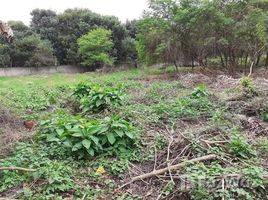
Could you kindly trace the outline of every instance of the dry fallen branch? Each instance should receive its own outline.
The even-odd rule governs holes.
[[[166,172],[176,170],[184,166],[188,163],[192,162],[196,162],[210,160],[217,158],[217,156],[213,154],[212,154],[210,155],[209,155],[185,161],[181,163],[174,165],[161,169],[152,171],[153,172],[148,173],[138,176],[132,178],[131,182],[135,182],[136,181],[141,180],[152,177],[166,173]]]
[[[28,172],[34,172],[38,170],[34,169],[30,169],[19,167],[0,167],[0,171],[9,170],[16,170]]]

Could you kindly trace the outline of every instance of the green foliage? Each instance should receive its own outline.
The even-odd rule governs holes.
[[[155,136],[155,140],[154,143],[155,147],[157,150],[161,150],[166,146],[167,142],[167,140],[164,135],[159,134]]]
[[[102,154],[106,154],[110,155],[127,152],[135,147],[138,143],[138,137],[136,131],[130,122],[123,119],[118,116],[106,117],[105,119],[92,121],[86,119],[79,116],[72,118],[69,116],[56,116],[44,121],[41,125],[41,127],[39,139],[48,143],[55,142],[59,144],[64,146],[75,154],[80,158],[84,157],[97,155]]]
[[[248,165],[243,170],[243,172],[246,176],[247,180],[250,184],[252,189],[259,188],[265,191],[265,179],[263,178],[266,174],[267,176],[267,171],[263,168],[258,166]]]
[[[36,9],[31,12],[32,20],[30,26],[33,31],[41,35],[41,38],[50,40],[52,44],[57,59],[60,64],[78,64],[82,62],[81,57],[78,52],[79,47],[77,41],[80,37],[97,28],[103,28],[108,29],[112,31],[112,39],[114,46],[113,45],[112,57],[117,58],[118,61],[124,61],[125,59],[122,53],[122,41],[128,34],[124,25],[120,23],[119,19],[113,16],[104,16],[93,12],[88,9],[80,8],[76,8],[72,9],[68,9],[63,12],[59,14],[52,10]]]
[[[248,77],[242,77],[240,80],[240,84],[242,85],[243,89],[244,92],[246,96],[252,96],[255,92],[256,94],[256,91],[252,78]]]
[[[174,183],[170,181],[169,181],[162,190],[161,192],[161,196],[165,197],[169,195],[174,191],[175,187]]]
[[[80,99],[84,97],[85,96],[89,95],[92,89],[92,88],[89,84],[84,82],[80,82],[75,88],[73,92],[73,95]]]
[[[153,109],[161,118],[168,119],[173,120],[171,119],[182,118],[196,118],[203,114],[209,114],[213,107],[213,105],[207,97],[208,93],[206,89],[202,87],[199,87],[195,89],[194,90],[190,96],[180,97],[165,101],[164,103],[161,103],[153,107]]]
[[[46,66],[50,66],[54,64],[53,51],[50,42],[46,40],[42,40],[39,35],[29,32],[21,32],[17,34],[17,39],[10,45],[6,45],[0,46],[0,51],[3,52],[1,57],[0,64],[2,63],[1,67],[33,67]]]
[[[73,170],[70,166],[66,166],[66,164],[61,162],[56,161],[52,161],[47,163],[46,167],[42,168],[32,175],[35,180],[42,179],[48,180],[48,182],[46,186],[42,188],[44,194],[51,194],[61,192],[68,191],[73,188],[74,188],[74,183],[71,176]]]
[[[28,84],[24,90],[11,90],[4,94],[5,96],[9,98],[10,102],[6,102],[8,106],[12,107],[15,111],[23,112],[27,111],[27,115],[29,115],[25,117],[31,117],[35,118],[37,112],[46,110],[50,107],[56,103],[61,93],[62,92],[56,89],[54,90],[47,89],[43,87],[37,87],[33,86],[30,82],[30,84]]]
[[[74,93],[78,98],[80,102],[80,108],[84,113],[89,112],[99,112],[109,108],[110,107],[114,105],[122,105],[123,103],[123,95],[122,90],[121,88],[111,87],[96,87],[98,86],[93,87],[83,84],[79,84],[76,88],[74,92]]]
[[[134,39],[130,37],[126,37],[122,42],[122,54],[125,59],[126,62],[136,62],[137,56],[136,46],[136,42],[135,39]]]
[[[245,137],[240,133],[236,131],[234,131],[233,135],[232,135],[230,143],[228,145],[229,152],[237,156],[238,157],[248,159],[246,158],[250,158],[256,155],[256,153],[252,145],[250,145]]]
[[[71,167],[66,162],[50,160],[47,156],[49,151],[49,148],[42,146],[37,147],[22,143],[17,146],[14,154],[8,158],[0,160],[1,166],[18,166],[30,168],[39,169],[35,172],[21,174],[17,171],[3,171],[0,176],[2,180],[0,184],[0,192],[4,191],[15,186],[23,187],[21,185],[22,182],[26,183],[37,182],[42,182],[42,184],[37,190],[24,188],[24,194],[26,198],[32,198],[33,193],[37,193],[41,194],[45,196],[52,193],[55,194],[65,192],[75,187],[75,183],[72,179],[71,174],[73,171]]]
[[[267,1],[258,0],[240,1],[230,1],[223,3],[217,0],[207,1],[196,1],[158,0],[160,1],[150,0],[148,3],[148,8],[143,18],[138,22],[137,47],[139,57],[142,62],[148,65],[159,63],[169,63],[176,64],[179,60],[181,65],[189,66],[197,62],[202,66],[209,64],[215,66],[219,66],[231,70],[239,66],[248,67],[253,62],[253,66],[260,65],[260,60],[262,55],[266,54],[268,41],[266,24],[268,20],[267,9]],[[233,49],[227,53],[226,49]],[[239,17],[242,12],[244,17]]]
[[[262,111],[260,116],[263,121],[268,122],[268,112],[266,111]]]
[[[193,98],[197,98],[198,100],[198,98],[207,97],[209,94],[205,85],[204,84],[200,84],[202,85],[197,86],[194,90],[191,95],[192,95]]]
[[[97,169],[100,165],[101,166],[108,172],[115,176],[122,176],[126,173],[129,168],[129,158],[124,157],[114,158],[107,158],[105,155],[104,157],[100,157],[98,160],[98,162],[94,162],[92,163],[92,167],[93,169]]]
[[[91,31],[85,35],[78,39],[79,51],[82,57],[82,64],[86,66],[95,65],[93,64],[108,65],[112,65],[114,61],[110,54],[111,51],[113,46],[113,41],[111,40],[112,32],[108,30],[102,28],[98,28],[96,29]]]
[[[256,166],[250,165],[242,166],[241,169],[235,167],[231,167],[223,168],[219,163],[213,163],[207,166],[203,164],[199,164],[187,166],[186,170],[192,183],[190,184],[193,186],[190,193],[192,199],[206,199],[213,200],[221,198],[232,199],[242,199],[244,200],[255,199],[255,197],[263,197],[265,189],[265,184],[264,179],[262,175],[267,173],[263,168]],[[229,174],[243,174],[244,176],[239,178],[239,177],[226,176],[224,180],[225,182],[225,190],[222,190],[222,181],[221,176]],[[215,190],[211,191],[210,188],[215,187]],[[255,194],[258,190],[259,194]]]

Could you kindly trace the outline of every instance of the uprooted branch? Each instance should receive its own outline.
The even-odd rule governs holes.
[[[38,170],[34,169],[30,169],[19,167],[0,167],[0,171],[9,170],[16,170],[28,172],[34,172]]]
[[[217,158],[217,156],[213,154],[209,155],[207,155],[202,157],[196,158],[189,160],[183,162],[175,165],[172,165],[168,167],[157,170],[152,171],[152,172],[137,176],[132,178],[131,182],[135,182],[136,181],[141,180],[152,177],[163,174],[169,171],[173,171],[178,169],[186,165],[187,163],[196,162],[210,160]]]

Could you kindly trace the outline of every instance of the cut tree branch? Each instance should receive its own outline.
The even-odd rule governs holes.
[[[9,170],[16,170],[28,172],[34,172],[38,170],[34,169],[30,169],[19,167],[0,167],[0,171]]]
[[[183,162],[175,165],[172,165],[168,167],[157,170],[155,170],[149,173],[144,174],[139,176],[133,177],[131,182],[135,182],[136,181],[141,180],[152,177],[163,174],[169,171],[173,171],[178,169],[186,165],[187,163],[196,162],[204,161],[209,160],[215,159],[218,157],[214,154],[210,154],[212,155],[207,155],[202,157],[196,158],[189,160]]]

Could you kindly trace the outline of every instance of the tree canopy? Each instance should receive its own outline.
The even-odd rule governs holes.
[[[97,65],[112,65],[114,61],[114,59],[110,54],[113,46],[113,42],[111,38],[112,36],[112,32],[103,28],[98,28],[89,32],[85,35],[78,39],[79,51],[80,55],[82,56],[82,60],[81,64],[86,66]]]

